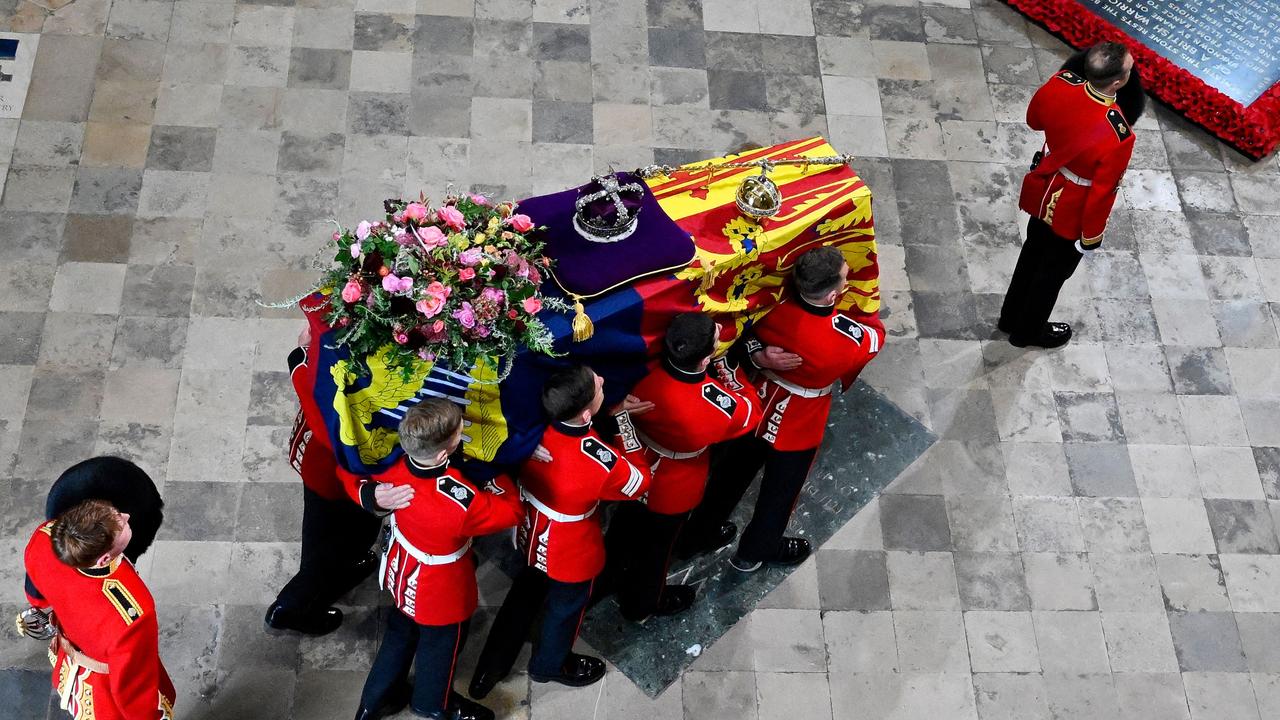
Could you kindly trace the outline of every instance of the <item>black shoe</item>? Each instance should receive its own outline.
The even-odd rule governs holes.
[[[605,675],[606,667],[604,662],[600,659],[571,652],[565,661],[559,674],[551,676],[537,674],[530,671],[529,678],[535,682],[553,682],[572,687],[583,687],[597,682]]]
[[[494,720],[495,716],[494,712],[481,704],[474,702],[451,690],[448,709],[441,711],[425,712],[410,708],[411,712],[416,716],[433,720]]]
[[[1010,336],[1009,341],[1011,345],[1021,348],[1029,346],[1035,346],[1047,349],[1056,348],[1066,344],[1072,338],[1072,330],[1069,324],[1058,322],[1048,322],[1037,336],[1032,337]]]
[[[482,699],[487,696],[502,679],[496,673],[490,672],[485,672],[477,669],[470,682],[468,689],[469,696],[477,700]]]
[[[379,556],[370,551],[361,559],[350,567],[350,572],[352,577],[362,579],[377,570],[380,560]]]
[[[622,607],[621,612],[624,618],[632,622],[642,622],[651,616],[671,616],[687,610],[693,603],[696,597],[696,590],[690,585],[668,584],[663,590],[660,596],[656,607],[650,610],[638,610]]]
[[[408,705],[412,694],[412,688],[407,683],[403,683],[391,691],[383,701],[372,707],[361,706],[354,720],[377,720],[398,713]]]
[[[784,566],[793,566],[801,564],[808,558],[812,551],[809,541],[805,538],[793,537],[783,537],[777,554],[773,557],[763,561],[749,561],[736,554],[730,558],[730,565],[739,571],[748,573],[758,571],[765,563]]]
[[[321,636],[331,633],[343,623],[343,613],[339,609],[331,607],[321,611],[308,613],[288,608],[277,602],[268,609],[265,618],[265,623],[268,633],[275,633],[291,631],[313,636]]]
[[[998,331],[1007,334],[1012,334],[1012,323],[1009,323],[1002,319],[1000,319],[997,324]]]
[[[697,555],[714,553],[733,542],[737,535],[738,530],[736,525],[731,522],[726,522],[719,525],[714,532],[707,536],[695,538],[681,544],[677,549],[676,555],[682,559],[687,559]]]

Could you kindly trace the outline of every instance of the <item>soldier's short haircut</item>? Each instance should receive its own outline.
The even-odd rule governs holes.
[[[714,350],[716,341],[715,321],[709,316],[700,312],[688,312],[677,315],[667,328],[664,339],[667,358],[679,369],[695,372],[702,360],[710,356]]]
[[[60,561],[69,566],[82,569],[92,567],[101,556],[111,550],[117,536],[124,528],[117,510],[109,502],[94,499],[84,501],[65,511],[55,519],[51,534],[51,539],[54,552]]]
[[[399,439],[401,446],[410,457],[420,462],[430,461],[441,450],[452,450],[450,444],[462,421],[462,411],[458,404],[445,399],[433,397],[426,399],[406,412],[399,425]]]
[[[590,406],[595,397],[595,375],[589,366],[579,364],[553,372],[544,383],[541,393],[541,404],[549,419],[560,422],[572,419]]]
[[[819,299],[844,285],[846,278],[840,273],[844,262],[843,254],[835,247],[827,246],[805,252],[796,262],[793,273],[793,281],[796,289],[803,298],[813,300]]]
[[[1086,79],[1095,85],[1104,86],[1120,79],[1124,74],[1124,62],[1128,52],[1127,48],[1121,43],[1107,41],[1094,44],[1087,52],[1084,72]]]

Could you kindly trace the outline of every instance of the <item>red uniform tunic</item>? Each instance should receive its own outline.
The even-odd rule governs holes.
[[[569,583],[583,582],[595,578],[604,567],[605,553],[597,506],[601,500],[636,500],[650,489],[650,473],[643,463],[635,464],[604,440],[591,427],[553,423],[544,433],[541,443],[552,456],[551,462],[527,461],[520,474],[521,492],[525,499],[525,518],[517,534],[519,545],[529,565],[544,572],[553,580]]]
[[[55,622],[65,640],[90,659],[107,664],[108,672],[104,675],[77,664],[64,646],[51,649],[54,688],[64,700],[62,706],[77,720],[172,720],[175,689],[160,659],[158,649],[158,628],[154,600],[129,561],[122,558],[110,567],[80,570],[62,563],[54,553],[51,540],[52,520],[38,527],[26,546],[24,561],[28,576],[43,598],[28,593],[28,601],[34,606],[54,613]]]
[[[384,482],[412,486],[416,492],[409,506],[391,513],[391,536],[379,570],[380,585],[391,593],[398,609],[421,625],[446,625],[463,621],[471,617],[478,605],[474,555],[470,549],[471,538],[514,527],[521,519],[522,507],[514,486],[502,476],[480,490],[447,463],[433,468],[420,467],[406,456],[379,478]]]
[[[654,369],[636,385],[631,394],[641,400],[654,403],[655,409],[634,419],[645,455],[654,477],[647,501],[649,511],[671,515],[692,511],[701,501],[705,491],[709,468],[709,455],[706,451],[710,445],[743,435],[755,429],[761,418],[761,406],[752,387],[740,378],[728,384],[703,372],[687,373],[664,363]]]
[[[1037,91],[1028,107],[1027,122],[1032,129],[1044,132],[1049,153],[1037,168],[1025,176],[1020,198],[1021,209],[1049,224],[1056,235],[1092,247],[1099,244],[1115,199],[1120,181],[1129,163],[1134,144],[1132,129],[1114,100],[1095,91],[1084,78],[1064,69]]]
[[[763,418],[755,433],[781,451],[805,450],[817,447],[822,441],[834,391],[851,385],[865,366],[879,351],[885,338],[884,324],[875,316],[854,318],[837,312],[832,308],[815,307],[794,296],[783,301],[757,324],[746,343],[749,353],[773,345],[801,356],[802,364],[795,369],[786,371],[765,371],[759,392],[764,405]]]
[[[355,478],[348,474],[348,482],[353,488],[348,492],[339,476],[334,450],[330,447],[322,416],[314,398],[315,366],[310,360],[311,347],[298,347],[288,357],[291,378],[301,405],[295,421],[290,443],[289,454],[291,464],[301,476],[306,487],[327,500],[336,500],[357,492]]]

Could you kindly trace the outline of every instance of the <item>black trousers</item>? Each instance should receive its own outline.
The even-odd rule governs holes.
[[[444,711],[448,704],[457,661],[467,636],[470,621],[440,626],[419,625],[394,607],[384,608],[387,618],[384,636],[361,695],[361,707],[373,707],[382,702],[400,684],[406,682],[411,664],[416,668],[410,709],[420,714]]]
[[[688,518],[689,513],[665,514],[652,512],[639,502],[628,502],[620,505],[611,520],[606,539],[606,559],[611,563],[610,574],[619,604],[628,614],[647,615],[655,611],[665,589],[670,560],[676,542]]]
[[[558,675],[574,644],[591,593],[592,581],[570,583],[553,580],[540,570],[526,566],[515,578],[491,627],[476,665],[475,676],[503,678],[508,675],[540,611],[542,620],[528,669],[531,673],[548,676]]]
[[[1000,324],[1011,331],[1012,335],[1022,338],[1034,338],[1039,336],[1053,309],[1063,284],[1074,274],[1082,255],[1074,246],[1074,242],[1056,235],[1048,224],[1034,216],[1028,223],[1027,239],[1021,249],[1001,311]]]
[[[354,569],[357,563],[364,559],[378,536],[382,520],[345,498],[329,500],[304,487],[301,556],[299,570],[277,596],[276,602],[288,608],[303,612],[320,611],[329,607],[367,577],[372,568],[359,571]]]
[[[741,534],[736,555],[749,562],[764,561],[776,556],[796,502],[817,452],[817,448],[795,451],[779,451],[763,439],[750,435],[723,444],[714,457],[706,494],[700,506],[693,512],[689,522],[690,538],[709,538],[720,525],[728,520],[762,466],[764,473],[759,494],[751,520]]]

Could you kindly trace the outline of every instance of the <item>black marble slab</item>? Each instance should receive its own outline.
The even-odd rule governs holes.
[[[1270,87],[1280,81],[1280,0],[1074,0],[1160,55],[1190,72],[1242,105],[1248,106]]]
[[[770,567],[749,575],[734,570],[726,563],[732,547],[672,569],[671,582],[698,584],[700,596],[692,610],[673,618],[652,618],[641,625],[623,620],[612,598],[589,610],[581,632],[582,639],[612,663],[646,693],[656,698],[695,660],[789,576],[794,568]],[[925,427],[861,381],[835,401],[825,441],[794,514],[788,533],[808,537],[816,548],[823,544],[936,440]],[[512,575],[521,563],[508,542],[496,542],[490,537],[478,550],[490,560]],[[745,498],[733,520],[743,528],[755,500],[758,482]]]

